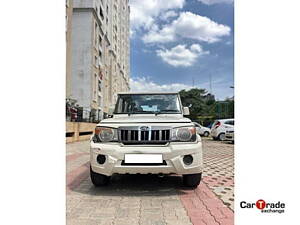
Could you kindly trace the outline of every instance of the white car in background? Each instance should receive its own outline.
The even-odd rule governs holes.
[[[218,120],[215,120],[215,121],[212,126],[211,133],[212,138],[215,140],[219,140],[223,141],[226,140],[226,131],[231,129],[234,128],[234,119],[222,119]]]
[[[211,131],[209,128],[203,126],[196,122],[192,122],[195,124],[197,134],[199,134],[201,136],[208,137],[210,135]]]
[[[227,128],[225,135],[227,141],[232,141],[230,142],[234,143],[234,128],[233,127],[228,129]]]

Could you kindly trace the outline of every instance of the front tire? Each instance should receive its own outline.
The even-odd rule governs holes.
[[[226,139],[225,134],[226,133],[221,133],[220,135],[219,133],[218,140],[223,141]]]
[[[191,174],[183,175],[183,182],[185,186],[190,187],[196,188],[200,183],[202,175],[202,173],[198,173],[200,174]]]
[[[93,171],[92,170],[91,166],[90,169],[90,177],[93,184],[93,185],[97,187],[107,185],[109,181],[110,177],[105,175],[96,173]]]
[[[203,135],[204,137],[208,137],[209,136],[209,132],[207,131],[205,131]]]

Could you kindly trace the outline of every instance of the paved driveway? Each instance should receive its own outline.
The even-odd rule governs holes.
[[[233,145],[225,142],[218,142],[207,139],[203,139],[204,149],[205,170],[203,174],[203,182],[195,189],[188,189],[182,186],[181,177],[174,175],[161,178],[155,175],[113,175],[110,185],[104,187],[96,188],[93,186],[89,178],[89,163],[88,142],[80,142],[67,144],[67,224],[98,225],[104,224],[119,225],[136,225],[162,225],[167,224],[174,225],[178,224],[187,225],[233,225],[233,202],[234,198],[233,191],[234,180],[233,165]]]

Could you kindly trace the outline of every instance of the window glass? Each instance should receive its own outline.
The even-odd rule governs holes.
[[[177,94],[132,94],[128,95],[120,95],[117,103],[115,113],[181,113],[181,111],[178,96]]]
[[[230,121],[226,121],[225,124],[232,125],[234,125],[234,120],[228,120]]]

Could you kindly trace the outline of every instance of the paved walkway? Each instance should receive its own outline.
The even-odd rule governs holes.
[[[205,170],[203,175],[203,181],[195,190],[184,188],[180,176],[167,176],[160,178],[155,175],[113,175],[110,185],[104,187],[96,188],[93,186],[89,178],[89,163],[88,142],[80,142],[67,144],[67,224],[96,225],[106,224],[113,225],[136,225],[193,225],[233,225],[233,146],[234,145],[203,139],[204,147]]]

